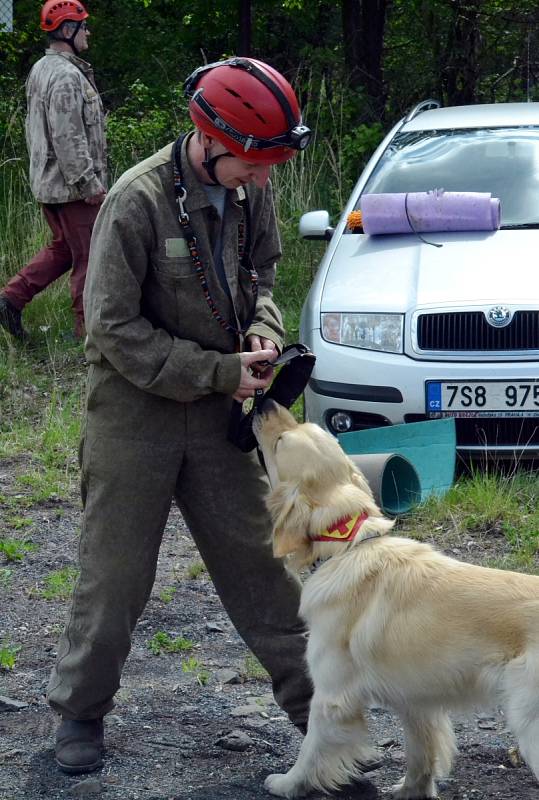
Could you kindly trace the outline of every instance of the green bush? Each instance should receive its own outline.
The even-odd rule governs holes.
[[[185,110],[185,103],[182,98],[180,87],[172,87],[169,91],[155,93],[138,78],[130,87],[125,102],[118,108],[110,113],[107,118],[107,136],[112,180],[127,169],[147,157],[171,141],[176,139],[180,132],[189,130],[192,126]]]

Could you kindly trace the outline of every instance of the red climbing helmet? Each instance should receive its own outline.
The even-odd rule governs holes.
[[[65,22],[70,21],[81,22],[90,16],[83,5],[75,0],[47,0],[41,10],[41,21],[40,26],[42,30],[50,32],[55,30]]]
[[[294,90],[287,80],[276,70],[264,62],[249,58],[234,57],[227,60],[202,66],[193,72],[184,83],[185,94],[189,99],[189,111],[191,118],[197,127],[223,144],[233,155],[254,163],[271,164],[281,163],[293,157],[297,152],[306,148],[311,138],[311,130],[302,123],[300,110]]]

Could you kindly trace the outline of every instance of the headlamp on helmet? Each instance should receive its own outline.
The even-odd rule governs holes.
[[[306,149],[311,139],[311,131],[302,121],[295,93],[288,81],[274,69],[263,62],[245,58],[233,58],[200,67],[189,76],[184,85],[185,93],[189,100],[189,109],[191,117],[197,126],[223,143],[235,155],[241,158],[248,154],[255,161],[270,164],[288,160],[298,151]]]

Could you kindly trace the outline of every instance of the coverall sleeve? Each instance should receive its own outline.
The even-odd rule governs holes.
[[[99,213],[93,232],[88,270],[84,293],[84,310],[90,349],[95,347],[118,372],[140,389],[181,402],[191,402],[213,392],[233,394],[240,384],[241,362],[238,354],[227,354],[203,349],[194,341],[174,337],[161,327],[154,328],[150,321],[141,315],[142,287],[146,276],[153,243],[153,228],[148,216],[134,196],[128,198],[121,192],[113,192],[107,198]]]
[[[253,236],[251,256],[259,277],[259,289],[256,310],[253,320],[246,335],[255,334],[269,339],[275,343],[281,352],[283,348],[284,338],[284,328],[281,314],[273,299],[273,293],[276,271],[276,266],[282,254],[271,184],[268,180],[259,204],[255,202],[252,212],[252,220]]]
[[[59,169],[67,185],[75,185],[83,198],[102,193],[105,189],[95,173],[93,160],[90,154],[84,122],[84,103],[83,90],[78,76],[63,73],[61,77],[53,81],[49,91],[48,102],[48,120],[52,142]]]

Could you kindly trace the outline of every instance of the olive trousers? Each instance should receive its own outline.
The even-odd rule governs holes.
[[[138,389],[112,370],[92,365],[89,376],[86,420],[82,444],[82,491],[84,511],[79,550],[80,574],[48,687],[48,700],[52,708],[66,718],[82,720],[101,717],[113,708],[113,696],[119,687],[122,669],[130,649],[132,631],[149,598],[155,578],[159,548],[173,497],[177,502],[232,623],[271,676],[276,701],[296,724],[306,723],[312,688],[304,666],[305,630],[297,615],[301,586],[272,555],[270,540],[271,523],[262,498],[269,487],[254,454],[244,454],[226,440],[231,398],[215,394],[191,403],[179,403]]]

